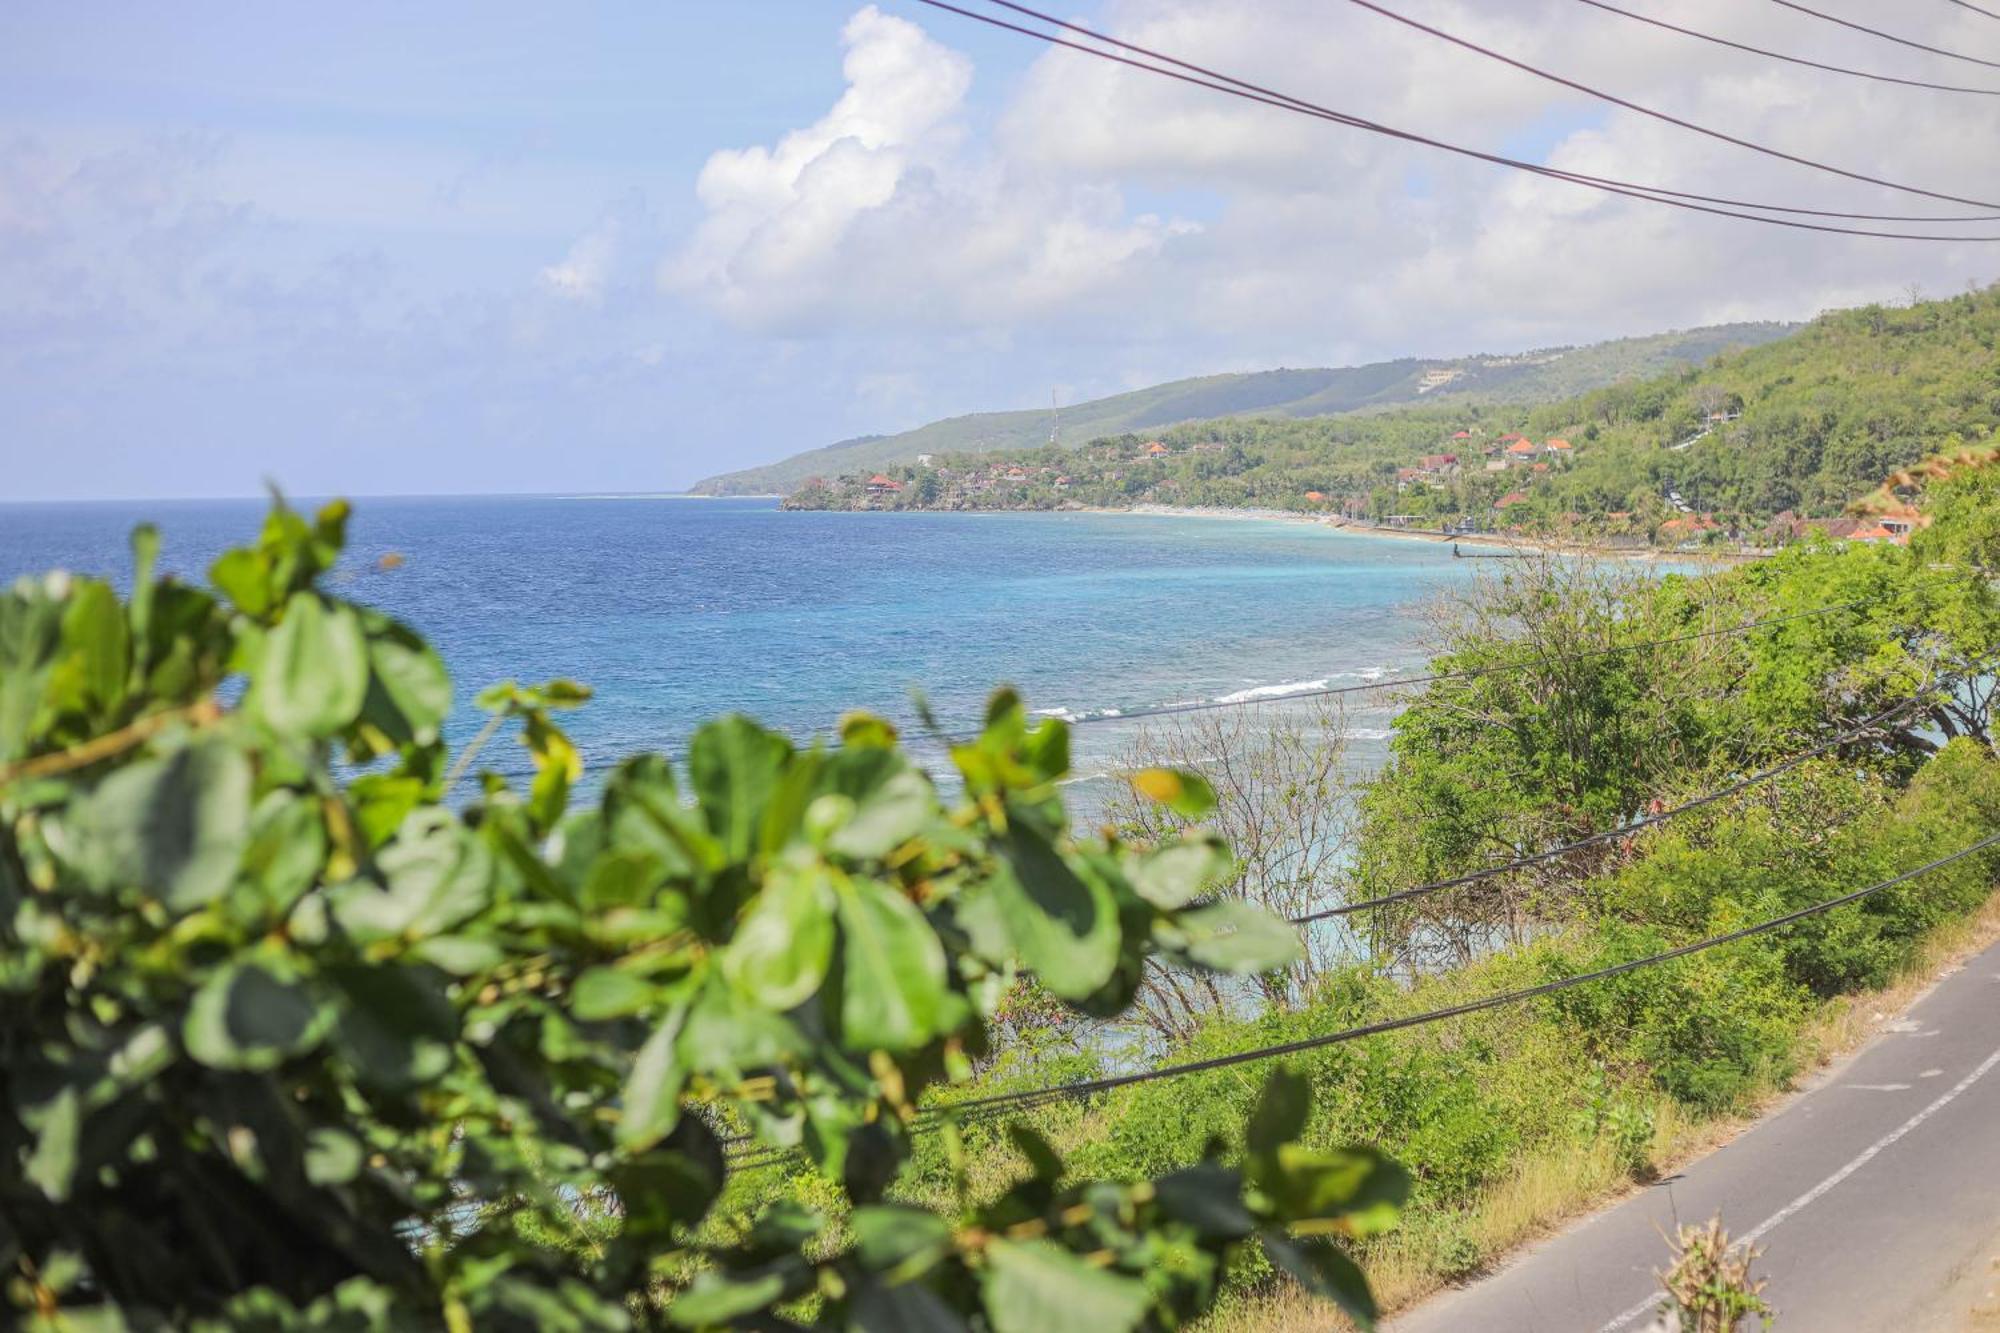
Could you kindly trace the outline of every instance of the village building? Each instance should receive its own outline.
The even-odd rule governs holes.
[[[872,476],[866,484],[866,493],[871,496],[884,496],[899,493],[904,489],[901,483],[878,472]]]

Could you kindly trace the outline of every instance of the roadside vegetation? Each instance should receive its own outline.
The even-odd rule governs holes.
[[[802,748],[739,717],[705,726],[678,757],[639,755],[616,767],[593,806],[570,802],[581,761],[558,725],[582,687],[498,685],[479,697],[534,761],[524,790],[442,742],[452,688],[443,664],[411,630],[326,593],[347,513],[273,511],[258,541],[217,561],[207,590],[155,576],[144,530],[129,593],[71,574],[17,583],[0,611],[0,1290],[14,1319],[38,1327],[562,1328],[795,1326],[1122,1330],[1259,1319],[1299,1284],[1367,1325],[1379,1304],[1478,1269],[1533,1228],[1653,1171],[1805,1070],[1831,1042],[1843,999],[1894,984],[1990,902],[2000,849],[1984,851],[1789,929],[1461,1018],[985,1117],[942,1114],[968,1098],[1268,1047],[1633,961],[1880,882],[2000,828],[1990,672],[2000,637],[1994,480],[1976,467],[1940,480],[1912,547],[1811,544],[1718,575],[1661,577],[1528,560],[1431,612],[1435,669],[1470,673],[1407,693],[1384,770],[1358,786],[1345,773],[1339,712],[1296,704],[1189,723],[1136,742],[1130,795],[1098,832],[1071,828],[1061,799],[1069,733],[998,692],[980,736],[952,747],[950,788],[914,767],[883,720],[849,716],[835,748]],[[1639,832],[1298,932],[1280,919],[1515,860],[1658,812],[1812,749],[1778,776]]]

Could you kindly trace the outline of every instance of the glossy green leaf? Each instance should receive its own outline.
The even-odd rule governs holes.
[[[924,830],[937,816],[937,800],[929,781],[914,769],[905,768],[887,779],[881,786],[858,802],[852,816],[832,834],[826,846],[835,854],[859,860],[882,858]]]
[[[213,975],[196,991],[187,1012],[181,1037],[190,1056],[203,1064],[222,1069],[268,1070],[310,1047],[324,1028],[326,1018],[300,984],[281,980],[256,964],[236,964]]]
[[[1193,839],[1170,844],[1159,850],[1135,859],[1131,872],[1131,882],[1138,893],[1156,906],[1166,910],[1179,909],[1226,884],[1234,868],[1234,861],[1225,845],[1215,839]]]
[[[316,803],[291,791],[280,789],[268,793],[256,806],[251,820],[249,841],[242,858],[244,878],[254,888],[261,904],[274,915],[283,915],[316,882],[326,859],[327,845],[322,818]]]
[[[899,1204],[876,1204],[853,1209],[848,1221],[855,1237],[855,1256],[862,1266],[874,1272],[889,1274],[894,1281],[905,1281],[928,1270],[951,1250],[952,1229],[944,1219],[930,1210]]]
[[[1238,1173],[1213,1162],[1202,1162],[1162,1177],[1155,1182],[1156,1200],[1166,1214],[1195,1228],[1203,1237],[1235,1239],[1250,1235],[1257,1222],[1243,1201],[1243,1181]]]
[[[76,583],[63,616],[62,636],[66,665],[73,666],[77,685],[86,706],[102,712],[115,709],[124,698],[129,668],[129,633],[124,611],[111,587],[96,580],[81,580]]]
[[[1266,1078],[1258,1100],[1245,1128],[1245,1144],[1253,1152],[1270,1152],[1301,1137],[1308,1121],[1311,1099],[1310,1086],[1305,1077],[1281,1066],[1272,1070]]]
[[[818,990],[831,963],[834,943],[834,896],[821,870],[810,867],[774,869],[720,957],[723,972],[742,993],[766,1008],[781,1012],[797,1006]]]
[[[689,1072],[679,1055],[678,1040],[688,1010],[676,1007],[659,1024],[632,1061],[620,1095],[620,1115],[615,1136],[619,1145],[628,1152],[644,1151],[672,1131],[680,1115],[679,1097]]]
[[[705,725],[696,732],[689,743],[688,770],[706,825],[730,857],[741,859],[750,853],[790,748],[784,738],[737,714]]]
[[[329,1126],[321,1126],[307,1132],[303,1160],[304,1173],[310,1183],[322,1186],[347,1184],[359,1174],[363,1163],[364,1151],[361,1142],[347,1131]]]
[[[1133,773],[1128,780],[1136,790],[1189,819],[1205,818],[1215,807],[1214,792],[1207,780],[1195,771],[1186,769],[1152,768]]]
[[[363,624],[367,639],[367,654],[371,673],[362,714],[398,744],[428,745],[435,741],[452,705],[452,684],[443,661],[433,649],[409,629],[376,613],[363,613]]]
[[[74,1182],[79,1151],[83,1110],[78,1092],[74,1086],[65,1086],[33,1116],[34,1146],[23,1167],[23,1178],[59,1204],[68,1199]]]
[[[744,1273],[729,1273],[714,1269],[703,1271],[674,1301],[668,1312],[669,1319],[679,1327],[696,1328],[724,1326],[775,1305],[804,1289],[810,1280],[811,1270],[799,1256],[787,1256]]]
[[[1266,1231],[1260,1235],[1262,1247],[1274,1266],[1298,1280],[1309,1292],[1334,1302],[1364,1333],[1374,1328],[1379,1311],[1364,1274],[1352,1259],[1328,1242],[1305,1242]]]
[[[838,889],[838,910],[842,936],[841,1027],[847,1044],[852,1048],[897,1051],[918,1047],[938,1033],[947,1011],[944,952],[937,935],[921,911],[904,896],[875,881],[863,880],[844,882]]]
[[[629,970],[610,966],[598,966],[586,970],[577,977],[571,989],[570,1010],[577,1019],[588,1022],[624,1017],[642,1013],[655,1001],[658,989],[649,981]]]
[[[1062,1330],[1076,1330],[1080,1333],[1127,1333],[1138,1326],[1150,1302],[1141,1281],[1090,1266],[1074,1255],[1048,1241],[995,1241],[987,1248],[981,1298],[995,1333],[1058,1333]]]
[[[1027,819],[1016,817],[995,842],[1006,867],[982,892],[986,908],[999,917],[1017,955],[1052,993],[1068,999],[1082,999],[1107,984],[1117,965],[1122,937],[1115,898],[1096,874],[1080,874]]]
[[[1193,961],[1218,970],[1246,974],[1259,974],[1291,965],[1304,954],[1298,928],[1244,901],[1229,899],[1183,913],[1176,923],[1186,936],[1185,952]]]
[[[851,1297],[845,1328],[852,1333],[965,1333],[969,1325],[942,1297],[928,1287],[916,1282],[893,1285],[880,1280],[869,1279],[862,1281]]]
[[[1332,1231],[1359,1236],[1374,1235],[1395,1227],[1409,1192],[1409,1177],[1399,1165],[1375,1150],[1360,1147],[1318,1150],[1287,1142],[1270,1153],[1252,1157],[1251,1165],[1260,1185],[1295,1231]]]
[[[141,889],[182,911],[212,901],[230,886],[249,836],[251,773],[243,755],[223,742],[199,742],[173,750],[162,758],[138,761],[111,774],[89,795],[77,827],[78,854],[100,889]]]
[[[350,607],[328,603],[315,594],[300,591],[287,601],[283,618],[267,637],[253,689],[264,719],[279,733],[307,737],[328,737],[355,720],[364,702],[370,677],[368,649],[357,614]]]

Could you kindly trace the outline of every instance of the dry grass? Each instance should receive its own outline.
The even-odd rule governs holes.
[[[1885,988],[1829,1001],[1806,1027],[1799,1059],[1805,1074],[1786,1089],[1774,1088],[1745,1114],[1698,1119],[1664,1096],[1653,1101],[1654,1131],[1648,1159],[1665,1175],[1727,1142],[1788,1099],[1814,1075],[1860,1046],[1969,956],[2000,940],[2000,894],[1994,895],[1977,914],[1934,930],[1898,979]],[[1486,1269],[1516,1250],[1628,1196],[1638,1188],[1601,1141],[1525,1158],[1512,1174],[1472,1200],[1458,1223],[1458,1233],[1475,1245]],[[1351,1327],[1341,1316],[1289,1283],[1250,1294],[1213,1315],[1202,1326],[1213,1333],[1326,1333]],[[1392,1235],[1368,1255],[1369,1277],[1385,1312],[1405,1309],[1448,1284],[1440,1270],[1433,1237],[1409,1233]],[[2000,1299],[1968,1314],[1967,1333],[2000,1333]]]

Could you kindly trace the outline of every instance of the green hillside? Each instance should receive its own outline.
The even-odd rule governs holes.
[[[933,468],[896,467],[902,491],[869,496],[858,472],[791,497],[798,507],[1051,508],[1078,505],[1180,504],[1407,515],[1426,527],[1456,522],[1552,533],[1576,528],[1672,542],[1797,535],[1770,527],[1775,517],[1831,519],[1898,470],[1963,443],[1985,444],[2000,424],[2000,288],[1902,308],[1869,307],[1827,314],[1787,337],[1646,377],[1538,402],[1432,394],[1416,407],[1301,419],[1287,414],[1251,413],[1158,431],[1165,454],[1149,456],[1149,433],[1126,431],[1064,448],[1010,452],[1020,476],[971,454],[938,454]],[[1507,452],[1517,434],[1529,437],[1524,456]]]
[[[1248,414],[1306,418],[1440,401],[1495,403],[1545,401],[1706,361],[1727,348],[1761,345],[1794,331],[1794,325],[1761,323],[1725,325],[1569,348],[1444,360],[1405,359],[1338,369],[1288,369],[1197,377],[1064,407],[1060,413],[1062,439],[1075,442],[1133,431],[1159,431],[1178,424]],[[794,455],[774,463],[705,479],[692,489],[698,494],[720,495],[787,492],[812,476],[828,477],[914,462],[920,454],[1024,450],[1047,443],[1051,424],[1048,408],[957,416],[898,434],[859,437]],[[1426,390],[1426,379],[1450,372],[1450,381]]]

